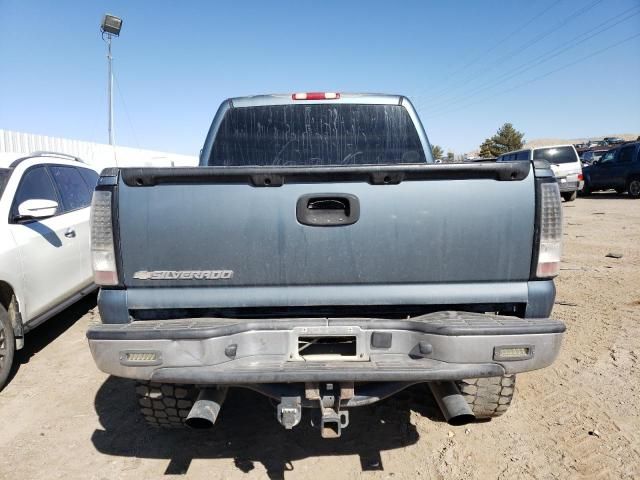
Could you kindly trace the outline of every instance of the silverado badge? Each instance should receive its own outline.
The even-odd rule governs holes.
[[[211,280],[232,279],[234,271],[230,270],[203,270],[193,271],[189,270],[187,271],[138,271],[134,273],[133,278],[140,280]]]

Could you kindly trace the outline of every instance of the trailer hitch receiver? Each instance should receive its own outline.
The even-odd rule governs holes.
[[[341,409],[342,400],[348,400],[354,396],[354,384],[350,382],[340,384],[326,383],[321,384],[315,383],[307,383],[305,386],[305,397],[309,400],[317,401],[319,405],[320,419],[318,424],[322,438],[339,438],[341,435],[341,430],[349,425],[349,412]]]
[[[320,425],[321,435],[324,438],[339,438],[341,435],[341,430],[349,425],[349,412],[345,410],[341,411],[337,411],[333,408],[322,408],[321,413]]]

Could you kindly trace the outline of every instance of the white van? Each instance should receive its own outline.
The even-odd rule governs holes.
[[[571,201],[575,200],[578,190],[582,190],[583,184],[582,164],[579,157],[573,145],[553,145],[520,150],[506,153],[498,157],[497,161],[522,161],[545,160],[550,164],[558,183],[561,194],[565,201]]]

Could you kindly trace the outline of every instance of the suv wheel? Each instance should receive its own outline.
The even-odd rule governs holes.
[[[561,195],[563,199],[567,202],[573,201],[576,199],[577,193],[578,192],[574,191],[572,192],[563,192]]]
[[[136,386],[136,393],[140,411],[149,425],[156,427],[169,428],[183,427],[186,419],[192,407],[197,395],[197,390],[193,385],[169,384],[164,384],[149,382],[138,382]]]
[[[9,376],[13,362],[15,351],[15,341],[13,327],[8,313],[4,306],[0,305],[0,391],[3,388]]]
[[[461,393],[469,405],[474,415],[479,419],[486,419],[500,416],[507,410],[511,403],[514,395],[516,376],[515,374],[496,377],[466,379],[458,381],[456,383]]]
[[[629,194],[632,198],[640,198],[640,178],[633,178],[629,180],[627,189]]]

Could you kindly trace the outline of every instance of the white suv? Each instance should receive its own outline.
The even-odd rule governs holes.
[[[91,197],[99,175],[78,159],[61,154],[41,152],[15,159],[0,158],[0,389],[5,385],[16,349],[22,348],[24,334],[93,290],[89,222]]]
[[[507,161],[522,161],[545,160],[549,163],[551,168],[558,183],[562,198],[566,201],[572,201],[576,199],[577,192],[583,188],[584,184],[584,179],[582,169],[582,164],[575,148],[573,145],[555,145],[553,146],[548,146],[525,149],[506,153],[501,155],[497,159],[498,162]]]

